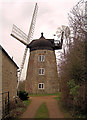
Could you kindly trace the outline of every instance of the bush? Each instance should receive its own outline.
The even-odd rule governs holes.
[[[19,94],[18,95],[20,99],[24,101],[24,100],[28,100],[29,96],[28,98],[28,93],[24,91],[19,91]]]
[[[70,95],[73,95],[74,100],[77,100],[79,94],[78,89],[79,89],[79,85],[76,84],[74,79],[73,79],[67,82],[68,87],[69,85],[70,91]]]

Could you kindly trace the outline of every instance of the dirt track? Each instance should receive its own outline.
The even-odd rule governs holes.
[[[32,101],[29,106],[28,106],[26,111],[25,111],[21,117],[22,118],[35,118],[35,113],[36,115],[37,110],[42,103],[45,102],[47,106],[49,113],[49,118],[64,118],[64,116],[62,112],[60,111],[57,101],[53,98],[57,96],[41,96],[39,97],[32,97],[30,98]]]

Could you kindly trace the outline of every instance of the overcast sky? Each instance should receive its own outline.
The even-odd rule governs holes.
[[[14,60],[20,68],[20,66],[21,63],[25,46],[14,38],[10,36],[12,29],[13,24],[14,24],[23,31],[27,34],[28,34],[29,28],[31,21],[32,16],[35,4],[37,2],[39,7],[38,12],[37,18],[34,35],[34,39],[39,38],[42,31],[44,34],[45,38],[54,38],[53,35],[54,34],[56,33],[57,27],[61,26],[62,25],[68,25],[68,14],[70,11],[76,4],[79,0],[0,0],[0,43],[2,46],[12,58],[12,55]],[[26,75],[23,75],[23,79],[25,76]]]

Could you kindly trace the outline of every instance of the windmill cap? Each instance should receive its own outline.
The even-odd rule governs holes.
[[[43,31],[41,34],[41,37],[38,39],[33,40],[28,46],[29,49],[30,47],[30,51],[37,50],[41,50],[45,49],[50,50],[54,50],[54,39],[46,39],[43,35]]]

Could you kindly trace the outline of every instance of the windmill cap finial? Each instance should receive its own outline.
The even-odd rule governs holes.
[[[43,37],[43,31],[41,34],[41,37]]]

